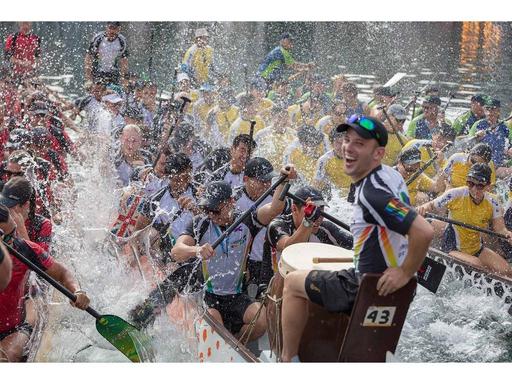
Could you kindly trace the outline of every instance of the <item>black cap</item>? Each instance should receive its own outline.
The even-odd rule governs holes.
[[[487,96],[483,94],[476,94],[471,97],[471,102],[478,102],[481,106],[485,105],[486,100]]]
[[[380,146],[386,146],[388,139],[388,134],[386,129],[383,124],[379,121],[371,117],[367,117],[362,115],[353,115],[346,121],[348,122],[340,125],[335,129],[339,132],[346,132],[349,128],[353,128],[360,136],[366,139],[376,139]],[[370,123],[366,122],[370,120]]]
[[[285,32],[281,34],[280,39],[281,40],[288,39],[293,40],[293,39],[292,35],[288,32]]]
[[[21,205],[28,201],[32,194],[32,187],[30,183],[26,178],[18,176],[12,178],[3,186],[3,190],[0,194],[0,204],[2,204],[9,208],[11,208],[17,205]]]
[[[467,176],[468,180],[470,178],[475,180],[483,184],[489,184],[491,179],[491,169],[488,164],[481,163],[477,163],[473,165],[472,166],[469,171]]]
[[[404,164],[410,165],[412,164],[416,164],[421,162],[421,154],[420,150],[416,147],[413,146],[402,151],[400,155],[399,156],[399,161]]]
[[[222,181],[214,181],[216,182],[211,182],[206,185],[204,193],[197,206],[213,211],[217,210],[220,204],[228,200],[232,197],[232,189],[229,183]]]
[[[107,21],[107,26],[119,27],[121,26],[121,22],[117,22],[109,21],[108,23]]]
[[[318,190],[310,186],[305,186],[300,188],[293,194],[295,195],[299,198],[305,201],[309,198],[311,199],[312,203],[319,207],[324,206],[328,206],[328,205],[324,200],[322,193]]]
[[[438,106],[442,105],[441,104],[441,99],[437,96],[429,96],[427,97],[426,97],[423,103],[434,104]]]
[[[312,147],[316,147],[322,143],[324,138],[324,134],[313,126],[307,125],[303,125],[298,128],[297,133],[297,137],[300,143],[307,146]]]
[[[486,108],[499,108],[501,107],[501,103],[500,100],[491,97],[487,97],[484,105],[485,105]]]
[[[492,157],[492,149],[488,144],[484,143],[480,143],[476,145],[470,150],[470,155],[474,155],[482,157],[487,163],[491,161]]]
[[[274,171],[272,164],[266,159],[261,157],[255,157],[247,161],[245,168],[244,175],[250,178],[254,178],[260,181],[266,182],[271,180],[277,175]]]
[[[183,172],[188,170],[192,171],[192,163],[189,157],[182,153],[176,153],[170,155],[167,159],[165,163],[164,170],[165,175],[175,175]]]

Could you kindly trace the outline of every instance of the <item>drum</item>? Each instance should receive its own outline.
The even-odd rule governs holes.
[[[279,356],[282,346],[281,312],[284,278],[288,273],[298,270],[334,270],[348,269],[354,267],[353,262],[349,261],[353,256],[353,252],[337,246],[319,243],[296,243],[283,250],[278,264],[279,272],[274,275],[267,294],[266,301],[267,327],[272,350]],[[299,354],[301,361],[320,362],[336,361],[342,344],[349,318],[348,314],[334,314],[311,302],[309,302],[309,318],[300,343]],[[321,262],[325,259],[341,259],[343,262]]]

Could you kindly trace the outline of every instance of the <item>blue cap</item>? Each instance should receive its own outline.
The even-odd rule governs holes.
[[[202,91],[208,92],[212,92],[214,89],[214,87],[209,83],[203,83],[200,88],[199,90]]]
[[[501,103],[500,100],[491,97],[487,97],[485,103],[485,107],[490,108],[499,108],[501,107]]]

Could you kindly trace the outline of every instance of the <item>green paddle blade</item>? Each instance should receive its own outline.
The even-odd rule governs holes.
[[[98,332],[117,349],[124,354],[127,358],[133,362],[137,362],[154,361],[154,353],[152,349],[150,337],[140,331],[135,327],[116,315],[103,315],[96,320],[96,327]]]

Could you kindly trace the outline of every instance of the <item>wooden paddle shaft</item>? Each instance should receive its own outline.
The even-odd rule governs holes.
[[[313,264],[326,263],[349,263],[353,262],[353,258],[349,257],[323,257],[325,258],[319,257],[314,257],[313,260]]]

